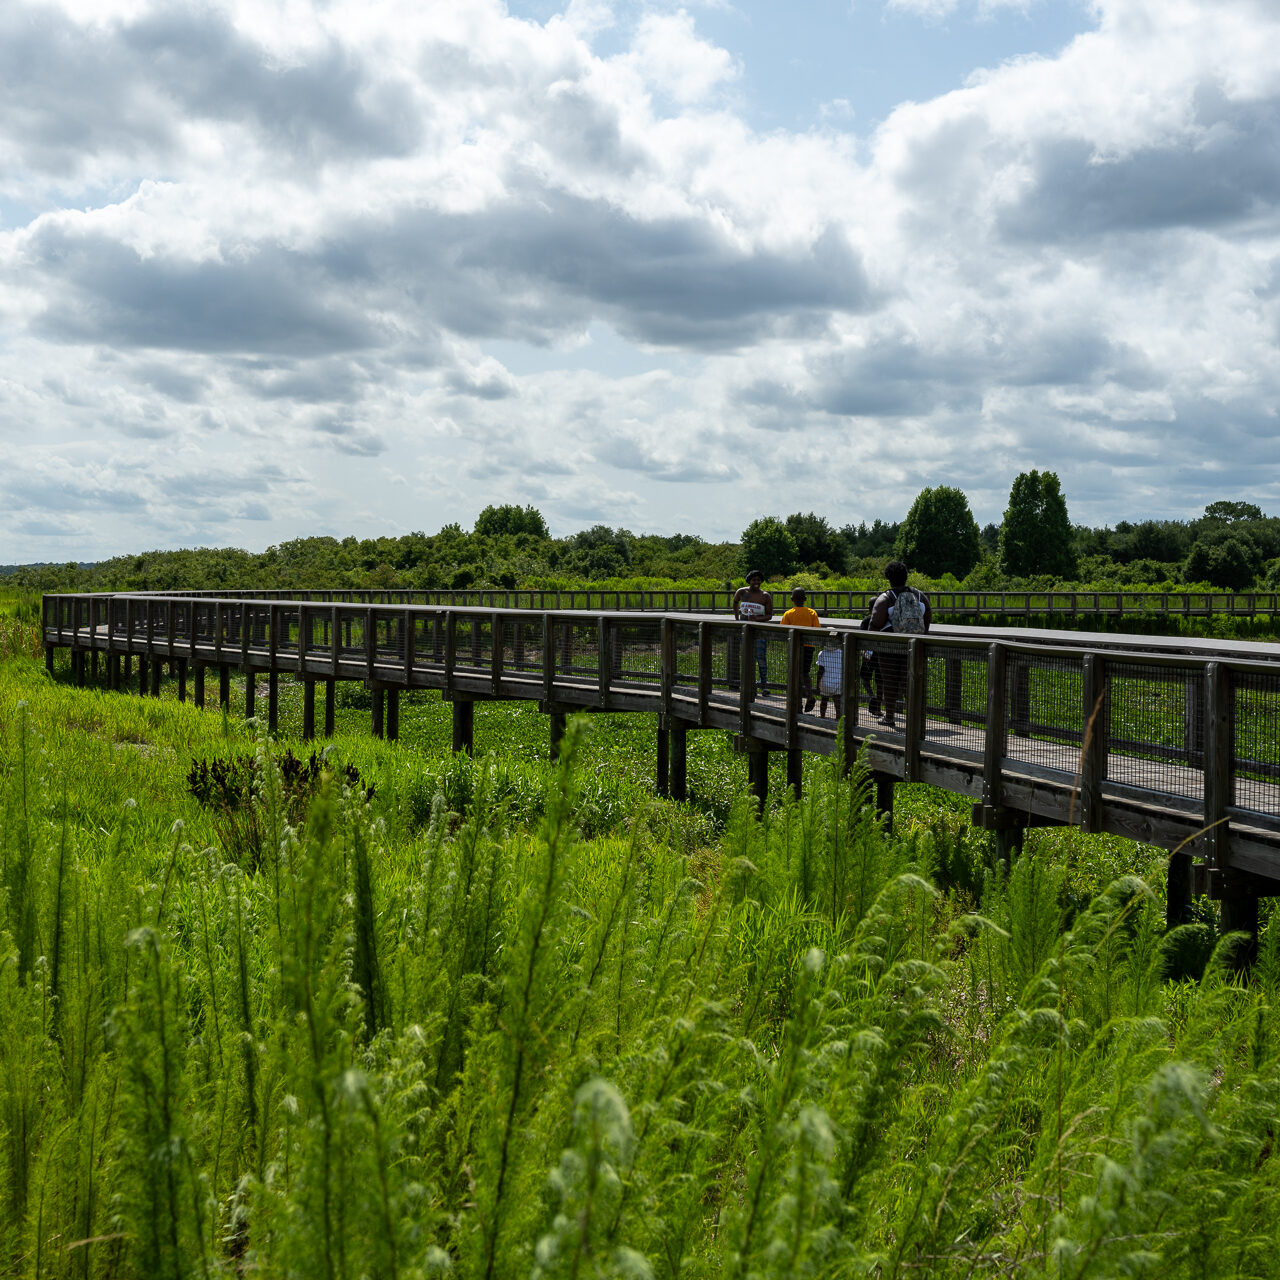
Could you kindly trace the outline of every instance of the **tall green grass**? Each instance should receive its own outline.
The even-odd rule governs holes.
[[[608,820],[595,815],[587,722],[573,723],[558,766],[492,756],[465,762],[360,739],[339,739],[305,819],[284,792],[274,745],[233,720],[161,701],[57,687],[31,663],[0,664],[0,838],[4,884],[0,969],[0,1268],[20,1276],[635,1277],[1273,1275],[1278,1190],[1280,945],[1269,928],[1249,979],[1236,975],[1225,938],[1199,981],[1171,981],[1157,883],[1127,873],[1085,900],[1078,865],[1046,841],[1005,869],[972,853],[948,823],[909,822],[895,839],[877,822],[861,772],[827,760],[810,769],[804,799],[758,815],[747,797],[730,804],[722,826],[620,784]],[[241,753],[255,751],[252,804],[263,856],[236,861],[183,781],[193,759]],[[348,783],[339,761],[378,781],[374,798]]]

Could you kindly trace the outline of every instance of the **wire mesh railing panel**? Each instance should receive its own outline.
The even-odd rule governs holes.
[[[1114,661],[1108,664],[1106,734],[1107,740],[1106,777],[1111,781],[1181,796],[1202,797],[1204,793],[1204,768],[1203,676],[1199,670]]]
[[[1280,674],[1242,673],[1233,674],[1233,803],[1239,807],[1270,816],[1280,816]]]
[[[554,668],[556,677],[572,680],[598,680],[598,630],[595,622],[580,622],[555,619],[552,629],[552,641],[554,648]]]
[[[282,606],[276,610],[276,644],[277,652],[286,653],[298,653],[301,630],[300,608],[296,606]]]
[[[662,658],[662,638],[661,625],[656,622],[616,622],[609,625],[610,654],[612,666],[610,680],[615,684],[657,689],[661,688]]]
[[[879,633],[869,637],[856,673],[858,681],[858,707],[860,721],[865,709],[867,721],[880,723],[882,732],[897,733],[903,729],[906,699],[909,650],[907,637]]]
[[[686,697],[697,696],[699,669],[699,630],[696,623],[685,623],[677,621],[674,625],[674,651],[675,667],[672,684],[673,694]]]
[[[445,617],[443,613],[414,613],[411,617],[414,630],[414,667],[430,669],[443,667],[445,652]]]
[[[337,643],[340,658],[348,661],[367,657],[366,638],[366,616],[363,610],[339,608],[337,616]]]
[[[523,621],[517,618],[505,617],[502,622],[502,635],[503,667],[507,671],[533,677],[541,675],[543,668],[542,628],[540,620]]]
[[[1012,651],[1006,658],[1006,705],[1008,732],[1005,743],[1005,758],[1074,775],[1080,768],[1080,746],[1083,741],[1083,655],[1037,655]]]
[[[980,647],[966,648],[926,644],[925,737],[934,742],[980,753],[984,749],[987,706],[988,650]]]
[[[492,628],[491,617],[485,614],[455,614],[454,621],[454,669],[489,672],[492,666]]]

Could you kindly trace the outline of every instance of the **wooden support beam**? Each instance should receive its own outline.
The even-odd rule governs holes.
[[[375,687],[372,691],[372,704],[371,715],[373,736],[380,738],[384,737],[384,723],[385,701],[383,688]]]
[[[386,692],[386,738],[391,741],[399,741],[399,724],[400,690],[396,688],[389,688]]]
[[[749,782],[757,801],[758,810],[762,815],[767,807],[769,788],[769,753],[766,747],[750,746],[748,750],[748,772]],[[749,661],[743,663],[743,687],[747,687],[748,673],[753,664]]]
[[[803,751],[798,748],[788,748],[786,752],[787,778],[787,784],[798,801],[801,797],[802,793],[803,761]]]
[[[225,710],[230,710],[230,665],[222,662],[219,666],[219,706]]]
[[[314,679],[304,678],[303,685],[303,722],[302,737],[304,741],[314,740],[315,735],[315,687],[316,683]]]
[[[670,730],[666,727],[664,717],[659,715],[656,742],[655,789],[659,796],[666,797],[670,795]]]
[[[679,721],[670,724],[670,797],[678,801],[687,801],[687,725]]]
[[[1259,919],[1259,896],[1257,879],[1247,874],[1228,869],[1221,876],[1220,924],[1222,933],[1240,932],[1248,935],[1248,940],[1233,956],[1236,969],[1243,969],[1253,964],[1257,958]]]
[[[564,711],[554,710],[549,713],[550,741],[550,758],[554,762],[559,760],[562,741],[564,737],[566,725],[566,717]]]
[[[245,679],[245,719],[254,717],[256,709],[256,683],[255,672],[247,666],[242,669]]]
[[[328,678],[325,682],[324,733],[326,738],[333,738],[335,731],[335,702],[336,680]]]
[[[205,675],[206,669],[205,664],[197,662],[194,669],[194,701],[197,708],[203,710],[205,706]]]
[[[118,691],[120,687],[120,654],[110,652],[107,656],[107,685],[110,690]]]
[[[184,657],[175,659],[177,671],[178,689],[178,699],[180,703],[186,703],[187,697],[188,660]]]
[[[452,702],[452,749],[454,753],[464,752],[469,756],[474,755],[474,710],[475,704],[472,699],[455,697]]]
[[[45,644],[44,657],[46,672],[51,676],[53,675],[56,646],[49,644]]]
[[[278,679],[278,672],[272,668],[268,675],[268,732],[274,736],[278,731],[279,700]]]
[[[891,833],[893,829],[894,789],[897,779],[891,774],[875,771],[872,775],[875,788],[875,807],[877,816],[882,819],[886,831]]]
[[[1190,854],[1174,852],[1170,856],[1167,873],[1166,890],[1166,924],[1168,928],[1174,928],[1189,921],[1193,897],[1193,860]]]

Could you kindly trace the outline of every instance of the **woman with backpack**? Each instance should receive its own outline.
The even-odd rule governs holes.
[[[931,610],[927,595],[907,585],[908,571],[904,562],[895,560],[887,564],[885,572],[890,588],[875,599],[870,617],[869,630],[874,631],[913,634],[927,633],[931,625]],[[890,730],[896,730],[895,716],[905,683],[906,656],[904,651],[891,652],[883,650],[879,652],[884,698],[884,713],[876,721]]]

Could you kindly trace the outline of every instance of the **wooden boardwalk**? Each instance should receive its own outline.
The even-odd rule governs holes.
[[[493,609],[681,613],[732,613],[732,591],[704,590],[629,591],[590,589],[562,590],[496,589],[394,589],[213,591],[156,593],[178,597],[303,601],[307,602]],[[1165,617],[1280,617],[1280,592],[1030,591],[929,591],[934,618],[1114,618],[1136,620]],[[808,592],[808,603],[824,618],[860,618],[869,613],[878,591],[844,591],[815,589]]]
[[[658,788],[681,798],[684,794],[688,731],[726,729],[749,757],[752,783],[763,798],[769,751],[786,752],[789,781],[798,788],[802,753],[862,755],[876,780],[881,806],[890,809],[893,781],[926,781],[970,798],[974,823],[1014,837],[1028,825],[1069,823],[1157,844],[1171,851],[1170,903],[1175,914],[1197,889],[1221,896],[1229,924],[1256,929],[1257,897],[1280,892],[1280,645],[940,626],[924,637],[873,635],[846,624],[816,631],[734,622],[716,614],[511,609],[160,595],[45,596],[44,633],[48,654],[67,646],[78,681],[103,658],[106,680],[119,684],[122,660],[143,663],[154,688],[161,664],[168,665],[185,697],[188,675],[203,706],[206,671],[217,671],[219,701],[228,701],[230,669],[269,676],[268,721],[274,728],[278,677],[304,681],[304,733],[316,733],[316,688],[325,692],[325,729],[331,732],[335,682],[360,681],[373,690],[373,731],[396,737],[401,691],[437,689],[453,704],[455,748],[471,749],[474,703],[492,699],[534,700],[550,717],[553,751],[566,714],[577,710],[647,712],[655,715]],[[805,709],[807,644],[837,652],[844,678],[825,719]],[[876,724],[869,691],[857,678],[866,649],[874,649],[871,672],[901,704],[895,729]],[[255,680],[248,681],[245,710],[252,712]]]

